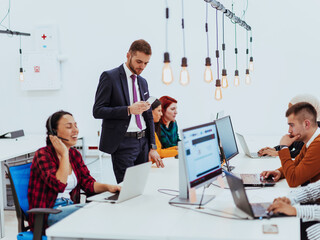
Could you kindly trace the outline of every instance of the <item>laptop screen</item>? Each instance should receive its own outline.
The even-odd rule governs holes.
[[[215,120],[216,124],[220,142],[224,152],[226,160],[228,161],[239,153],[232,125],[230,116],[228,116]]]
[[[188,174],[189,183],[191,187],[194,187],[202,185],[206,182],[215,180],[213,179],[222,173],[219,148],[215,123],[211,121],[211,123],[206,124],[182,130],[183,138],[183,142],[185,154],[185,163]]]

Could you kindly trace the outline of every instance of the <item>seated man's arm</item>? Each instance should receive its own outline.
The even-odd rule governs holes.
[[[298,155],[294,161],[291,160],[290,152],[288,148],[283,149],[279,151],[279,155],[281,162],[282,167],[281,169],[282,173],[286,179],[290,187],[296,187],[304,183],[320,173],[319,154],[320,156],[320,142],[317,141],[310,144],[309,148],[307,150],[304,148],[302,149],[303,153]]]

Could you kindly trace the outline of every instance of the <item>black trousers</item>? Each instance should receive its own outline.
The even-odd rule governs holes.
[[[145,137],[138,139],[134,137],[124,137],[124,140],[120,144],[117,150],[112,154],[111,154],[114,172],[117,182],[118,183],[122,182],[127,168],[136,165],[147,162],[148,158],[149,148],[148,139]]]

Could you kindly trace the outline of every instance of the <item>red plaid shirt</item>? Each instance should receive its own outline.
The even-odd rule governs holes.
[[[51,208],[54,206],[58,193],[63,193],[67,185],[59,181],[55,176],[59,166],[59,160],[53,146],[47,146],[40,149],[35,153],[31,167],[30,180],[29,179],[28,193],[29,209],[36,208]],[[80,199],[80,189],[83,189],[87,193],[91,194],[94,193],[94,186],[95,179],[92,177],[83,160],[80,153],[75,148],[70,148],[69,153],[69,157],[72,168],[77,178],[78,184],[70,193],[71,200],[75,203],[79,203]],[[29,226],[33,232],[34,215],[30,213],[29,220]],[[47,228],[47,215],[45,218],[45,225]]]

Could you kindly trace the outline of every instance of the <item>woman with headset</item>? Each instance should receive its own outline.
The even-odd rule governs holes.
[[[73,204],[80,202],[80,188],[88,194],[100,193],[105,191],[114,192],[121,190],[120,186],[99,183],[92,177],[83,160],[80,153],[76,149],[72,148],[77,142],[79,129],[71,113],[67,112],[61,110],[50,116],[46,123],[47,137],[46,141],[47,146],[37,150],[34,156],[32,164],[28,189],[28,194],[29,208],[59,208],[63,212],[56,214],[50,214],[45,220],[45,226],[48,227],[62,219],[83,206],[83,204]],[[29,226],[33,232],[34,218],[33,213],[29,215]]]

